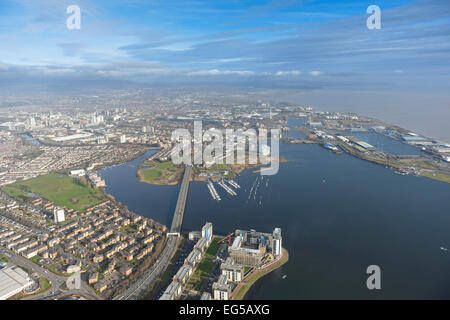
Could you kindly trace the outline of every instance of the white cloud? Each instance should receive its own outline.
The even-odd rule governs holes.
[[[312,76],[318,76],[323,74],[323,72],[319,71],[312,71],[308,73]]]
[[[238,62],[242,61],[246,61],[255,60],[255,58],[228,58],[226,59],[219,59],[218,62],[223,63]]]
[[[226,70],[222,71],[218,69],[213,69],[209,70],[205,70],[189,72],[188,75],[193,76],[201,76],[220,75],[238,75],[243,76],[254,75],[254,72],[250,71],[242,70]]]
[[[0,71],[8,71],[9,69],[9,65],[0,61]]]
[[[279,71],[274,74],[277,76],[284,76],[288,75],[295,76],[301,75],[301,72],[296,70],[292,70],[294,71]]]

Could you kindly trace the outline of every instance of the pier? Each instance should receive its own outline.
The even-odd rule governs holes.
[[[240,185],[235,182],[235,181],[231,179],[227,181],[230,185],[237,189],[240,189]]]
[[[210,181],[208,181],[207,184],[207,186],[211,195],[214,200],[220,201],[221,199],[221,198],[218,194],[212,182]]]
[[[224,181],[222,180],[223,181],[219,181],[218,183],[224,190],[230,194],[230,195],[235,196],[237,195],[235,191],[227,185],[226,185]]]

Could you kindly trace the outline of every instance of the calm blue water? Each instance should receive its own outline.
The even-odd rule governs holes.
[[[346,135],[350,135],[355,137],[372,145],[376,148],[382,151],[396,155],[421,155],[422,151],[418,148],[412,146],[397,140],[388,137],[379,133],[373,131],[361,132],[356,132],[342,131],[342,134]],[[305,138],[304,134],[297,132],[292,129],[293,127],[306,125],[307,121],[307,117],[300,117],[296,118],[292,117],[288,119],[287,126],[292,127],[288,134],[289,137],[300,138],[298,139]]]
[[[343,154],[336,154],[317,145],[297,144],[281,144],[280,154],[290,162],[281,164],[278,175],[263,178],[249,169],[235,179],[242,186],[237,197],[228,196],[220,187],[216,187],[223,200],[219,202],[213,201],[204,183],[197,182],[191,183],[183,225],[183,230],[197,230],[207,221],[213,222],[215,233],[226,234],[238,228],[270,232],[276,227],[282,227],[283,245],[289,250],[290,260],[283,267],[268,275],[254,285],[247,296],[251,299],[361,299],[450,298],[450,252],[440,250],[441,245],[450,249],[450,213],[448,209],[449,184],[418,177],[396,175],[389,169]],[[140,183],[135,180],[137,165],[144,157],[131,162],[135,167],[124,165],[100,170],[108,185],[107,192],[112,194],[134,211],[169,225],[175,208],[179,186],[161,187]],[[366,267],[373,264],[380,265],[382,290],[374,292],[366,288]],[[255,185],[250,200],[248,191]]]
[[[300,126],[306,125],[307,121],[307,117],[302,117],[294,118],[296,117],[291,117],[288,119],[287,126],[291,127]]]
[[[180,185],[170,186],[160,186],[139,182],[136,180],[136,174],[139,164],[151,155],[157,150],[151,150],[143,155],[125,164],[104,168],[98,171],[100,175],[104,178],[107,185],[106,192],[114,196],[116,200],[127,206],[131,210],[144,216],[153,218],[155,220],[170,227],[171,221],[176,204]]]
[[[306,135],[301,132],[297,131],[294,130],[294,127],[299,127],[304,125],[308,122],[306,117],[300,117],[296,118],[290,117],[287,122],[287,126],[291,128],[289,132],[284,133],[285,137],[290,137],[298,139],[305,139]]]

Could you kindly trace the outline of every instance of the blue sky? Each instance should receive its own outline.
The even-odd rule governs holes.
[[[430,79],[433,83],[429,88],[442,89],[442,80],[447,80],[450,62],[450,2],[445,0],[413,1],[409,0],[343,1],[284,0],[248,1],[218,0],[174,0],[131,0],[125,1],[109,0],[83,1],[69,0],[3,0],[0,4],[0,77],[47,78],[58,77],[128,79],[133,81],[175,83],[180,81],[255,84],[266,84],[284,86],[328,87],[335,88],[357,85],[369,88],[386,87],[396,78],[397,84],[404,87],[425,85],[421,79]],[[82,10],[81,30],[67,30],[65,22],[67,18],[66,7],[72,4],[78,4]],[[375,3],[382,9],[382,30],[370,30],[366,29],[367,7]]]
[[[448,122],[450,115],[450,0],[444,0],[302,0],[182,0],[0,0],[0,88],[21,88],[27,85],[45,85],[49,88],[77,88],[84,85],[135,82],[146,85],[226,85],[271,88],[295,88],[312,92],[299,98],[298,103],[308,103],[323,110],[338,110],[359,112],[386,120],[450,141]],[[82,13],[80,30],[67,30],[66,25],[66,8],[73,4],[79,5]],[[377,4],[381,9],[381,30],[368,30],[366,26],[367,6]]]

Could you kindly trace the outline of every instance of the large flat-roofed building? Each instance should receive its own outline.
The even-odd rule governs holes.
[[[247,231],[241,230],[235,230],[235,238],[231,246],[228,250],[230,255],[237,264],[252,266],[259,266],[261,263],[264,256],[272,241],[272,235],[264,233],[257,232],[254,230]]]
[[[401,139],[404,141],[408,142],[415,141],[413,142],[422,141],[427,141],[427,139],[414,133],[410,132],[411,133],[403,134],[401,135]]]
[[[374,150],[375,148],[375,147],[371,145],[364,141],[355,141],[355,143],[367,150]]]
[[[276,246],[274,248],[273,238],[273,234],[257,232],[254,230],[247,231],[241,230],[235,230],[235,237],[231,247],[228,248],[229,254],[233,259],[236,264],[251,266],[260,266],[266,253],[271,253],[276,256],[281,253],[281,229],[277,228],[274,232],[277,236]],[[277,250],[279,250],[279,254]]]
[[[71,176],[74,176],[81,177],[86,175],[86,173],[84,169],[77,169],[75,170],[71,170],[70,172]]]
[[[63,142],[85,138],[93,136],[92,135],[92,133],[89,133],[85,132],[87,133],[82,133],[65,136],[51,138],[53,139],[50,139],[56,142]]]
[[[0,270],[0,300],[5,300],[13,296],[28,287],[33,283],[26,272],[20,268],[16,266],[12,266]]]
[[[241,237],[236,237],[233,242],[232,246],[229,249],[229,253],[232,258],[239,264],[251,266],[259,266],[261,263],[264,256],[266,252],[266,248],[262,246],[258,246],[257,248],[253,248],[241,246],[243,242]]]

